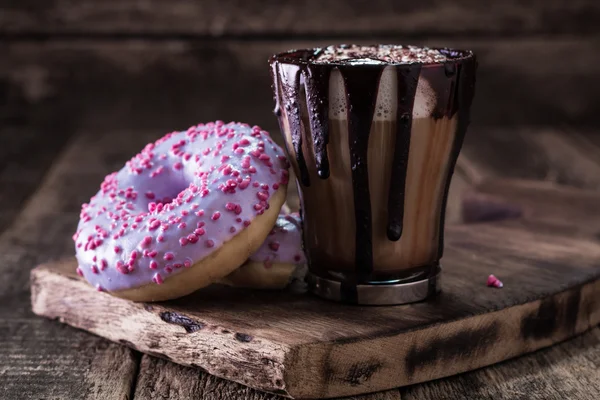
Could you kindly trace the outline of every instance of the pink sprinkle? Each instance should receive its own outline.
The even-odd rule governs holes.
[[[174,254],[171,252],[166,252],[164,255],[163,259],[169,261],[174,259]]]
[[[149,230],[154,230],[158,228],[161,224],[159,220],[154,220],[150,223],[149,228]]]
[[[249,220],[245,220],[243,223],[244,226],[247,227],[251,224],[251,221]]]
[[[487,282],[487,286],[490,287],[502,288],[503,287],[503,283],[496,277],[492,274],[488,276]]]
[[[149,252],[148,255],[151,258],[155,258],[157,256],[158,252],[155,250],[153,250]]]
[[[184,222],[181,222],[178,226],[179,229],[185,229],[187,226],[188,225]]]
[[[278,251],[280,244],[278,242],[274,241],[270,243],[269,244],[269,248],[274,251]]]
[[[201,209],[195,213],[195,215],[200,217],[204,215],[204,211],[205,210]]]
[[[198,228],[194,230],[194,234],[197,236],[203,236],[205,234],[205,230],[202,228]]]
[[[211,217],[212,220],[215,221],[219,219],[221,215],[219,211],[215,211]]]
[[[128,268],[125,266],[123,262],[119,260],[116,264],[116,268],[120,273],[124,274],[128,274],[129,272]]]
[[[118,254],[119,252],[120,254],[121,248],[119,246],[114,246],[114,252]]]
[[[230,165],[226,166],[223,170],[223,174],[226,175],[230,175],[232,173],[232,169]]]
[[[233,226],[231,226],[229,230],[230,233],[234,233],[236,232],[236,228]]]
[[[106,290],[99,284],[96,285],[96,290],[100,292],[102,292]]]
[[[262,201],[267,201],[269,196],[267,192],[257,192],[257,198]]]
[[[197,223],[197,227],[200,228],[204,227],[205,226],[205,222],[204,221],[200,221]]]
[[[248,139],[247,138],[243,138],[239,141],[239,145],[242,146],[248,146],[250,143]]]
[[[146,235],[140,243],[140,247],[145,248],[149,246],[152,242],[152,237]]]
[[[107,260],[103,259],[102,258],[100,265],[100,269],[103,270],[108,266]]]
[[[275,183],[272,185],[272,187],[275,191],[276,190],[279,188],[279,184]]]
[[[82,269],[79,267],[77,267],[76,271],[78,275],[82,277],[84,276],[83,273]]]
[[[194,234],[190,234],[187,236],[187,240],[188,242],[193,244],[197,242],[199,237]]]
[[[205,243],[206,247],[210,248],[214,247],[214,241],[209,239]]]
[[[239,186],[240,189],[245,189],[249,186],[250,182],[250,178],[245,178],[247,179],[242,180],[242,182],[240,182],[238,186]]]
[[[155,198],[155,194],[151,191],[147,191],[145,194],[146,197],[151,200]]]
[[[183,168],[183,164],[180,162],[176,162],[173,166],[174,169],[177,170],[181,170]]]
[[[157,284],[159,285],[163,283],[164,282],[162,276],[158,273],[156,273],[153,278],[153,281]]]
[[[157,269],[158,267],[158,263],[156,261],[152,260],[149,265],[149,268],[152,269]]]
[[[174,268],[178,269],[184,266],[183,265],[182,263],[174,263],[173,266]]]
[[[163,235],[159,235],[157,238],[157,242],[164,242],[164,240],[165,240]]]
[[[192,263],[193,262],[189,259],[185,259],[184,262],[184,267],[188,268],[191,267]]]
[[[227,204],[226,202],[225,208],[229,211],[234,211],[236,206],[234,203],[228,202]]]
[[[181,237],[180,239],[179,237],[179,242],[181,246],[186,246],[188,243],[188,239],[185,237]]]

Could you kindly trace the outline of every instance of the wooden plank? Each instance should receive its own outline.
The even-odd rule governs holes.
[[[464,400],[477,399],[510,400],[519,398],[532,400],[563,399],[595,400],[600,398],[600,328],[596,327],[587,333],[569,341],[538,352],[534,355],[523,357],[487,368],[450,378],[401,389],[401,399],[406,400]]]
[[[32,118],[42,113],[58,116],[68,115],[76,127],[99,131],[122,129],[156,129],[163,131],[188,126],[203,120],[243,120],[277,131],[276,120],[272,113],[273,105],[267,56],[287,48],[321,45],[324,41],[267,41],[261,42],[237,40],[126,40],[120,41],[96,39],[92,40],[67,40],[2,42],[0,49],[0,86],[11,87],[6,101],[11,114],[19,112]],[[476,140],[474,133],[489,125],[533,124],[546,126],[570,121],[577,125],[597,124],[597,106],[600,102],[600,78],[588,66],[600,63],[600,55],[596,50],[600,44],[597,38],[558,38],[550,42],[538,39],[506,40],[452,40],[443,39],[424,41],[428,44],[443,44],[472,48],[481,56],[475,102],[473,108],[473,130],[468,134],[469,140]],[[397,41],[397,38],[372,37],[370,41]],[[52,124],[41,125],[50,133]]]
[[[483,369],[448,378],[404,388],[344,398],[343,400],[460,400],[480,399],[509,400],[521,397],[533,400],[545,400],[551,398],[565,398],[587,400],[596,400],[600,395],[600,329],[596,327],[583,335],[541,351]],[[161,399],[169,396],[183,399],[232,400],[242,399],[255,400],[269,400],[284,399],[280,396],[255,391],[244,386],[215,377],[193,368],[181,366],[170,362],[144,355],[142,359],[135,398],[144,399]]]
[[[370,35],[383,33],[413,36],[429,34],[456,35],[462,34],[513,35],[553,33],[583,33],[598,32],[596,22],[600,16],[599,4],[592,0],[575,0],[568,2],[551,2],[539,0],[524,2],[513,0],[503,2],[491,13],[488,6],[476,0],[462,0],[450,2],[377,0],[368,2],[358,0],[321,2],[317,0],[252,2],[237,0],[191,2],[184,0],[172,0],[167,3],[156,0],[141,2],[133,0],[101,1],[58,1],[37,3],[23,0],[18,2],[4,0],[0,5],[0,30],[11,33],[62,34],[178,34],[215,36],[230,35],[270,35],[293,34],[316,35]]]
[[[215,286],[175,301],[152,305],[134,303],[96,291],[76,276],[74,262],[60,262],[34,270],[32,277],[32,300],[35,313],[62,321],[148,353],[160,355],[180,364],[200,367],[212,374],[262,390],[299,397],[315,398],[357,394],[427,381],[481,367],[556,343],[600,323],[600,244],[586,239],[544,235],[521,229],[502,228],[480,224],[468,226],[455,226],[448,228],[443,292],[430,302],[398,307],[352,307],[352,313],[348,313],[348,306],[292,293],[268,293]],[[506,285],[501,291],[484,287],[488,273],[498,273]],[[479,276],[481,284],[474,284]]]

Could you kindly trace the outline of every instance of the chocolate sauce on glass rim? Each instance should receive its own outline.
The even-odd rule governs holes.
[[[447,166],[440,211],[436,258],[425,268],[433,272],[443,253],[443,226],[450,179],[467,129],[474,90],[476,63],[473,52],[455,49],[388,45],[341,45],[313,49],[293,50],[275,55],[270,60],[274,85],[275,109],[282,131],[287,131],[291,139],[288,151],[295,161],[294,166],[298,176],[303,212],[306,213],[302,190],[318,183],[314,180],[330,180],[331,169],[328,148],[330,141],[330,81],[333,71],[339,71],[343,80],[348,138],[345,151],[349,152],[355,225],[353,273],[344,268],[341,291],[345,301],[357,302],[357,285],[378,282],[384,283],[397,278],[398,274],[383,273],[374,265],[373,246],[373,206],[370,192],[368,151],[381,77],[385,68],[392,67],[396,76],[395,138],[387,199],[387,220],[385,235],[389,241],[399,241],[405,229],[404,222],[407,171],[409,163],[416,91],[420,78],[426,79],[432,90],[434,103],[429,118],[436,120],[456,117],[456,127]],[[314,260],[319,251],[313,245],[306,249],[311,271],[322,269],[320,265],[331,260]],[[414,274],[414,268],[404,268],[407,274]],[[316,169],[316,176],[311,176],[309,169]],[[310,144],[309,154],[304,154]]]

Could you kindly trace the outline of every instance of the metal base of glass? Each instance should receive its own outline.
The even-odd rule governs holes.
[[[309,290],[320,297],[335,301],[363,305],[395,305],[411,303],[422,301],[438,293],[441,289],[440,282],[441,268],[438,264],[432,271],[412,275],[408,278],[395,280],[391,283],[378,283],[353,285],[348,289],[348,284],[341,281],[322,277],[309,272],[307,279]]]

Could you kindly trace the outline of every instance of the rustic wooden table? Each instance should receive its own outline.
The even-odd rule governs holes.
[[[77,223],[80,204],[88,199],[106,173],[118,168],[132,153],[163,132],[157,131],[123,132],[115,131],[99,132],[83,131],[74,136],[62,146],[47,146],[44,138],[24,134],[7,137],[1,148],[0,203],[0,269],[3,278],[0,282],[0,399],[50,398],[121,399],[195,398],[210,399],[273,399],[278,398],[164,360],[155,358],[58,323],[34,316],[30,309],[28,280],[30,267],[42,262],[73,254],[71,235]],[[449,215],[450,223],[460,222],[460,194],[488,178],[528,178],[591,189],[600,189],[600,136],[591,131],[579,132],[562,130],[488,129],[474,127],[468,136],[453,183]],[[548,349],[494,366],[450,378],[381,393],[356,397],[362,399],[457,399],[488,398],[493,399],[540,398],[600,399],[600,328],[596,327],[583,335]],[[582,226],[573,229],[599,237],[600,227]],[[8,167],[16,161],[20,167],[17,171]]]

